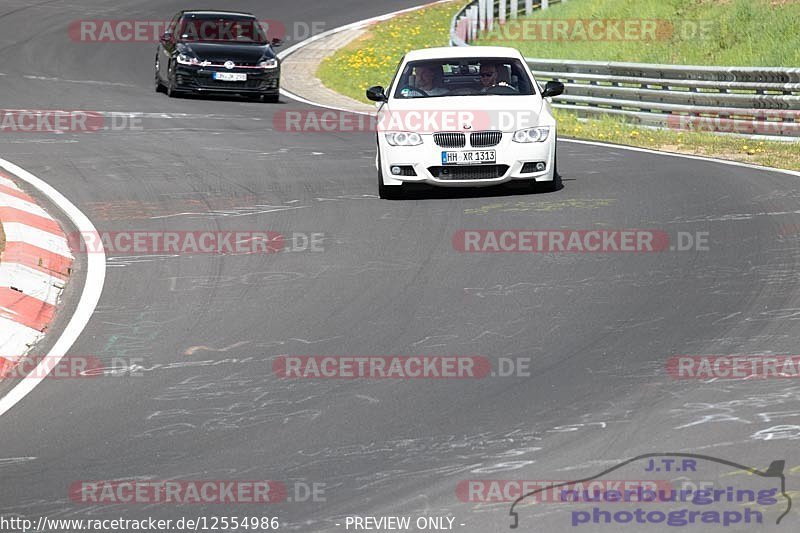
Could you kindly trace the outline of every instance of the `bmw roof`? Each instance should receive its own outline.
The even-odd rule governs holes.
[[[223,11],[209,10],[186,10],[181,12],[184,15],[193,15],[216,16],[233,16],[254,17],[254,15],[250,13],[242,12]]]
[[[466,46],[464,47],[442,47],[413,50],[407,53],[405,57],[406,61],[427,60],[457,58],[467,58],[490,57],[494,58],[505,57],[523,59],[522,55],[517,49],[509,47],[487,46]]]

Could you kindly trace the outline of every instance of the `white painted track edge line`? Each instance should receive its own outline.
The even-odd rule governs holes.
[[[65,355],[83,331],[93,314],[102,293],[106,274],[106,259],[105,252],[102,248],[95,253],[87,254],[87,267],[85,283],[78,303],[65,328],[47,355],[47,359],[40,362],[33,374],[38,377],[24,379],[0,399],[0,417],[17,404],[39,385],[46,378],[40,373],[48,368],[52,369]],[[0,167],[37,189],[66,214],[82,235],[93,235],[98,232],[88,217],[52,186],[18,166],[0,157]]]

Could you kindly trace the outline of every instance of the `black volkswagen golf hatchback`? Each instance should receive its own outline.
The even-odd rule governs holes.
[[[158,92],[164,91],[171,97],[183,94],[221,93],[236,94],[270,102],[277,102],[279,97],[280,77],[280,62],[273,49],[281,44],[280,38],[268,39],[266,32],[255,16],[245,13],[214,11],[181,11],[173,17],[159,43],[155,60],[155,87]]]

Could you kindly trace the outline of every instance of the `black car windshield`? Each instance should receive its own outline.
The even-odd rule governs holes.
[[[513,58],[456,58],[458,59],[414,61],[407,63],[401,74],[393,98],[403,99],[424,98],[447,96],[510,95],[536,95],[535,89],[529,75],[520,60]]]
[[[228,42],[243,43],[266,44],[267,38],[258,20],[251,17],[236,17],[213,15],[201,16],[194,15],[185,17],[181,22],[179,36],[181,41],[210,42]]]

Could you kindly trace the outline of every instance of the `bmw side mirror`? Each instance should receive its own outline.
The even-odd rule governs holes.
[[[271,46],[276,47],[278,47],[282,45],[283,43],[282,39],[278,38],[273,38],[271,41]]]
[[[386,102],[388,99],[382,86],[374,86],[367,89],[366,96],[369,100],[377,102]]]
[[[552,97],[560,95],[564,92],[565,88],[564,84],[560,82],[554,81],[549,81],[545,86],[544,90],[542,92],[542,97]]]

